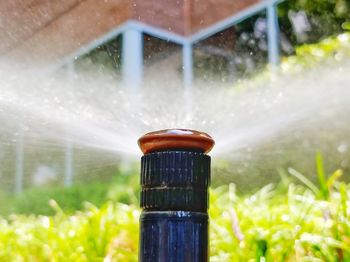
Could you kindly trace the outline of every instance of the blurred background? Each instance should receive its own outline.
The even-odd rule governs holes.
[[[330,261],[335,262],[350,261],[350,117],[350,0],[74,0],[0,0],[0,261],[137,261],[138,248],[139,190],[139,163],[141,155],[136,140],[147,132],[168,128],[188,128],[208,132],[217,143],[212,152],[212,185],[210,193],[210,261]]]
[[[23,72],[22,80],[34,83],[29,88],[13,94],[35,104],[50,116],[51,112],[45,108],[45,104],[55,104],[54,99],[66,99],[84,94],[88,103],[96,103],[100,110],[103,103],[110,105],[109,111],[119,108],[123,115],[132,114],[132,110],[127,111],[121,100],[107,103],[109,92],[123,92],[134,98],[143,92],[157,94],[153,86],[162,86],[163,92],[170,90],[184,90],[189,92],[196,88],[201,92],[216,93],[215,89],[236,90],[249,89],[253,85],[269,85],[273,76],[290,75],[292,79],[305,70],[344,60],[349,54],[349,2],[345,0],[322,1],[318,0],[296,0],[184,1],[69,0],[58,1],[38,0],[16,0],[0,2],[0,58],[3,65],[16,65],[16,73],[10,79],[16,78],[19,72]],[[16,111],[10,111],[4,102],[2,108],[0,187],[1,200],[0,211],[5,215],[13,212],[53,214],[54,210],[46,203],[53,197],[64,209],[75,210],[80,208],[85,200],[98,205],[110,199],[129,203],[138,199],[138,155],[128,156],[122,153],[106,153],[103,148],[91,147],[76,143],[74,139],[56,139],[67,131],[46,125],[40,132],[27,124],[34,119]],[[293,166],[315,181],[315,152],[323,153],[329,172],[338,167],[349,171],[348,132],[344,120],[342,128],[324,128],[316,124],[308,129],[309,134],[297,129],[283,137],[283,141],[264,140],[257,146],[242,146],[239,153],[215,157],[212,183],[218,185],[235,182],[241,192],[249,192],[269,182],[279,182],[281,171]],[[146,127],[135,133],[140,136],[145,131],[152,131],[152,126]],[[47,135],[47,129],[56,129],[56,136]],[[108,88],[98,84],[97,79],[108,83]],[[131,192],[122,189],[124,184],[130,185]],[[154,110],[147,103],[141,110]],[[37,84],[41,81],[47,83],[43,89]],[[51,80],[59,78],[50,90]],[[125,143],[136,143],[137,136]],[[79,117],[79,112],[74,109],[71,113]],[[5,90],[4,86],[2,101],[6,101]],[[28,98],[28,93],[37,99]],[[3,76],[3,83],[9,80]],[[217,114],[223,114],[218,107]],[[133,124],[125,122],[128,128]],[[115,124],[121,119],[116,117]],[[156,111],[151,116],[161,113]]]

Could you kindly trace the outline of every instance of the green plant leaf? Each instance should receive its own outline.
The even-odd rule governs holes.
[[[330,192],[331,189],[334,185],[337,180],[343,175],[343,171],[340,169],[337,170],[328,178],[327,183],[327,187]]]
[[[311,182],[308,178],[299,172],[292,168],[288,168],[288,172],[293,176],[296,178],[311,190],[316,194],[316,195],[320,193],[320,192],[316,185]]]
[[[321,190],[321,192],[323,199],[327,199],[329,195],[329,192],[326,180],[326,177],[324,169],[323,160],[322,156],[320,152],[319,151],[316,155],[316,159],[317,175],[318,177]]]
[[[350,22],[345,22],[342,24],[342,28],[345,30],[350,30]]]

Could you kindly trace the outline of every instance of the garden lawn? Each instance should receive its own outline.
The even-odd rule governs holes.
[[[235,185],[222,186],[211,190],[210,205],[210,261],[350,261],[350,216],[349,201],[350,187],[346,184],[334,181],[336,175],[328,180],[329,184],[326,196],[321,189],[297,185],[287,182],[276,187],[267,185],[253,195],[239,196],[235,193]],[[67,214],[62,211],[55,201],[51,200],[50,205],[56,212],[55,216],[11,215],[8,219],[0,219],[0,261],[137,261],[138,247],[138,218],[140,214],[140,209],[132,205],[108,202],[99,208],[87,203],[83,211],[78,211],[73,214]]]

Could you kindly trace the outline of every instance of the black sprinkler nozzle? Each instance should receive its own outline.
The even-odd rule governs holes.
[[[207,134],[191,130],[179,129],[171,129],[148,133],[139,139],[139,145],[144,155],[141,159],[141,206],[143,210],[140,219],[140,231],[139,262],[203,262],[208,261],[208,203],[208,188],[210,184],[210,158],[207,154],[214,145],[214,140]]]

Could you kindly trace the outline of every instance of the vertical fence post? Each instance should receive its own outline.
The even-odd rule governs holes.
[[[74,173],[73,168],[73,157],[74,159],[73,153],[74,155],[73,150],[72,143],[69,136],[70,136],[68,130],[67,130],[65,136],[66,134],[66,139],[67,139],[65,147],[65,161],[64,182],[64,187],[68,187],[72,186],[73,182]],[[69,82],[73,82],[76,75],[74,61],[71,61],[67,66],[67,74]],[[64,128],[68,128],[70,127],[66,127]]]
[[[279,28],[277,12],[277,3],[273,3],[271,0],[267,7],[267,25],[268,47],[268,58],[269,64],[273,66],[277,66],[279,64],[280,60],[279,38]]]
[[[184,87],[187,91],[188,90],[192,87],[194,75],[193,77],[193,65],[194,67],[193,60],[193,46],[191,43],[187,43],[183,45],[183,81]]]
[[[64,185],[65,187],[69,187],[72,186],[73,182],[73,175],[74,177],[73,168],[73,149],[71,141],[68,140],[66,144],[65,151],[65,168]]]
[[[23,189],[24,169],[24,150],[23,131],[21,124],[18,130],[16,141],[16,160],[15,179],[15,194],[18,195],[22,193]]]
[[[141,88],[143,80],[143,33],[137,29],[127,28],[123,34],[122,55],[122,73],[123,83],[126,88],[130,88],[132,91],[136,91]]]

